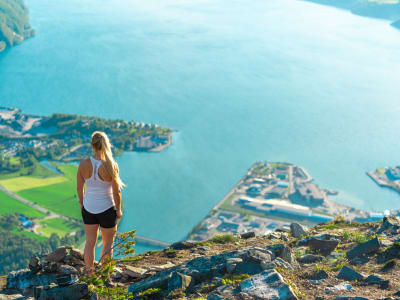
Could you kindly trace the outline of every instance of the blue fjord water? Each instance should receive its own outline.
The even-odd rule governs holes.
[[[400,208],[400,196],[388,190],[379,188],[365,175],[365,171],[400,163],[400,105],[400,31],[391,27],[387,21],[360,17],[345,11],[297,0],[211,0],[84,0],[27,0],[31,13],[31,22],[37,33],[36,37],[0,55],[0,104],[22,108],[26,113],[47,114],[63,112],[159,123],[177,130],[172,147],[160,154],[126,153],[118,158],[123,179],[128,184],[123,193],[126,209],[120,230],[137,229],[138,234],[170,242],[182,239],[243,175],[253,162],[263,160],[292,162],[306,167],[321,186],[341,191],[336,201],[364,209],[377,210]]]

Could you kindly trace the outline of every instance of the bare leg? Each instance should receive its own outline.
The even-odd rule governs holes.
[[[100,263],[102,263],[106,257],[112,257],[113,252],[112,249],[113,244],[115,236],[117,230],[117,226],[115,226],[111,228],[104,228],[100,227],[101,233],[102,231],[102,237],[103,245],[101,253],[101,258]]]
[[[98,231],[99,225],[97,224],[92,225],[88,225],[84,225],[86,236],[86,241],[84,251],[84,258],[85,264],[87,269],[90,270],[93,268],[94,260],[95,248],[98,236]]]

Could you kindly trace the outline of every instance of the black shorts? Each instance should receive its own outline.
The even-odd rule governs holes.
[[[117,216],[116,211],[114,207],[112,207],[101,213],[95,214],[88,212],[83,206],[81,210],[82,212],[82,216],[84,224],[89,225],[99,224],[102,228],[111,228],[115,226],[116,224]]]

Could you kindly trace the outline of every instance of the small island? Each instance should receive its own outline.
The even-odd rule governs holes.
[[[127,151],[137,151],[154,152],[161,151],[169,146],[172,141],[172,130],[155,124],[147,124],[139,122],[119,120],[107,120],[102,118],[63,114],[53,114],[49,116],[42,116],[26,114],[15,108],[0,107],[0,200],[2,204],[0,208],[0,234],[11,241],[23,239],[25,245],[28,245],[23,253],[13,246],[0,247],[0,256],[9,256],[11,252],[19,252],[18,256],[22,264],[35,251],[39,249],[52,249],[63,243],[73,244],[79,246],[84,239],[84,235],[78,199],[76,192],[76,182],[77,162],[91,154],[90,139],[93,131],[98,130],[106,132],[110,138],[115,156]],[[0,273],[7,271],[10,265],[6,263],[0,263]]]
[[[7,0],[0,0],[0,52],[4,51],[7,47],[11,47],[18,44],[22,43],[26,39],[33,36],[35,32],[32,28],[28,22],[29,20],[29,11],[28,9],[22,0],[15,0],[11,1]]]
[[[378,169],[374,171],[369,171],[365,173],[380,186],[382,187],[386,187],[394,190],[400,193],[400,166],[396,166],[398,167],[392,167],[378,168]]]
[[[201,241],[206,240],[219,233],[242,234],[248,232],[254,232],[260,235],[265,235],[279,228],[287,230],[291,222],[297,222],[311,227],[321,223],[332,221],[335,217],[340,216],[348,220],[364,222],[382,219],[383,214],[367,212],[340,204],[330,200],[329,197],[339,192],[323,189],[313,182],[313,178],[305,168],[288,163],[258,162],[251,167],[246,174],[210,212],[188,235],[188,240]]]

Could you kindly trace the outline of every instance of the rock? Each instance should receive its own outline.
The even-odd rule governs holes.
[[[244,262],[243,261],[243,259],[239,258],[228,258],[226,262],[226,269],[228,273],[232,273],[235,269],[238,263]]]
[[[150,288],[157,288],[166,289],[168,286],[168,281],[173,271],[171,270],[165,270],[145,279],[138,282],[130,285],[128,289],[128,292],[133,294],[134,295],[139,292],[146,290]]]
[[[54,262],[49,262],[45,261],[43,264],[42,268],[44,272],[49,273],[53,273],[57,272],[58,268],[58,264]]]
[[[378,229],[377,232],[379,234],[385,232],[385,233],[390,235],[398,233],[398,229],[400,228],[400,218],[396,216],[385,216],[383,219],[382,223]]]
[[[256,249],[249,249],[245,258],[245,261],[250,262],[252,262],[258,264],[262,262],[263,261],[267,262],[271,262],[271,255],[267,253],[262,252]]]
[[[282,248],[280,253],[279,256],[280,257],[287,262],[291,264],[293,264],[297,262],[295,257],[291,249],[291,248],[286,245],[285,244]]]
[[[260,263],[260,266],[262,270],[266,270],[273,269],[275,268],[275,264],[272,262],[264,262],[264,261]]]
[[[35,274],[39,272],[42,268],[39,258],[36,256],[32,257],[31,256],[29,263],[29,268],[33,274]]]
[[[178,289],[184,291],[186,291],[191,286],[193,282],[191,277],[180,273],[178,272],[173,272],[168,282],[168,292],[170,292]]]
[[[196,243],[187,241],[184,241],[180,242],[176,242],[169,247],[175,250],[181,250],[190,249],[196,247]]]
[[[297,259],[298,262],[300,263],[307,264],[319,262],[323,260],[324,258],[323,256],[311,254],[306,254]]]
[[[271,240],[276,239],[280,239],[280,235],[279,235],[275,232],[271,232],[273,233],[268,234],[267,238]]]
[[[386,250],[381,253],[378,254],[377,261],[379,263],[384,263],[390,260],[400,258],[400,245],[399,243],[395,243],[390,247],[386,249]]]
[[[57,249],[46,256],[45,260],[49,262],[61,262],[66,257],[67,253],[67,249],[71,249],[73,247],[69,246],[65,246]]]
[[[143,278],[145,273],[148,271],[145,269],[130,266],[126,266],[124,272],[123,270],[122,275],[126,275],[132,278]]]
[[[343,282],[343,283],[336,285],[332,287],[326,287],[325,289],[325,293],[328,294],[332,294],[341,291],[348,291],[353,289],[351,285]]]
[[[78,278],[75,274],[57,274],[56,277],[56,283],[60,286],[65,286],[70,285],[76,282],[77,282]]]
[[[245,274],[254,275],[262,272],[263,270],[259,264],[251,262],[242,262],[237,264],[233,272],[233,273],[238,274]]]
[[[234,296],[236,293],[234,287],[230,285],[223,285],[214,290],[212,294],[210,294],[207,298],[207,300],[221,300],[238,299]]]
[[[372,274],[368,276],[365,280],[368,284],[369,285],[378,284],[383,281],[383,279],[380,275],[376,274]]]
[[[85,265],[84,261],[78,258],[77,257],[70,254],[71,255],[67,255],[64,259],[64,262],[67,264],[77,266],[85,266]]]
[[[362,256],[368,254],[377,252],[380,248],[380,243],[377,237],[375,238],[370,240],[366,242],[360,244],[348,251],[346,253],[347,258],[351,260],[351,259]]]
[[[327,273],[323,270],[318,270],[320,271],[316,271],[316,272],[309,275],[306,277],[312,280],[320,280],[325,279],[329,277]]]
[[[58,269],[59,273],[64,274],[78,274],[78,272],[74,267],[67,265],[61,265]]]
[[[289,263],[285,261],[279,257],[277,258],[272,262],[274,263],[276,267],[279,267],[292,270],[294,269],[292,265]]]
[[[33,274],[29,269],[22,269],[24,270],[14,271],[9,273],[7,279],[7,289],[17,289],[22,290],[26,288],[37,286],[42,286],[49,285],[56,282],[56,274]]]
[[[170,268],[176,266],[173,263],[169,262],[166,264],[162,265],[158,265],[152,266],[152,270],[158,271],[162,271]]]
[[[311,250],[315,252],[324,256],[326,256],[330,254],[337,246],[339,242],[339,240],[333,239],[325,239],[324,240],[325,236],[320,236],[322,237],[311,237],[308,241],[308,245]]]
[[[205,252],[210,250],[210,247],[208,246],[201,246],[197,248],[199,251],[204,251]]]
[[[34,300],[34,298],[25,296],[21,294],[17,293],[13,293],[11,294],[8,292],[3,294],[2,290],[1,292],[0,290],[0,300]]]
[[[343,266],[338,275],[337,276],[338,279],[342,279],[347,281],[351,281],[360,280],[364,279],[364,276],[358,272],[351,268],[347,266]]]
[[[369,260],[369,258],[365,256],[359,256],[361,257],[356,257],[348,261],[352,265],[362,265],[368,262]]]
[[[75,283],[75,284],[63,287],[56,286],[52,286],[48,289],[41,287],[35,287],[34,291],[34,295],[35,299],[42,300],[52,299],[67,300],[78,300],[84,298],[89,295],[89,291],[87,283]]]
[[[241,238],[243,239],[247,239],[252,238],[256,236],[254,231],[249,231],[251,232],[247,232],[240,235]]]
[[[323,284],[324,280],[323,279],[317,280],[310,279],[309,282],[314,285],[319,285]]]
[[[305,236],[309,234],[309,232],[308,228],[298,223],[291,223],[290,226],[290,231],[293,237],[298,238],[302,236],[302,235]]]
[[[369,300],[368,298],[356,296],[338,296],[334,299],[337,300]]]
[[[83,251],[74,248],[70,250],[70,255],[77,259],[82,260],[83,262],[84,258],[84,254]]]
[[[114,270],[112,274],[111,273],[111,278],[114,280],[119,281],[117,280],[121,279],[123,271],[118,267],[114,267]]]
[[[253,297],[263,299],[280,299],[285,300],[298,299],[295,295],[292,290],[284,281],[282,277],[279,273],[274,270],[268,270],[261,273],[243,281],[240,283],[240,287],[241,291],[248,294]]]

